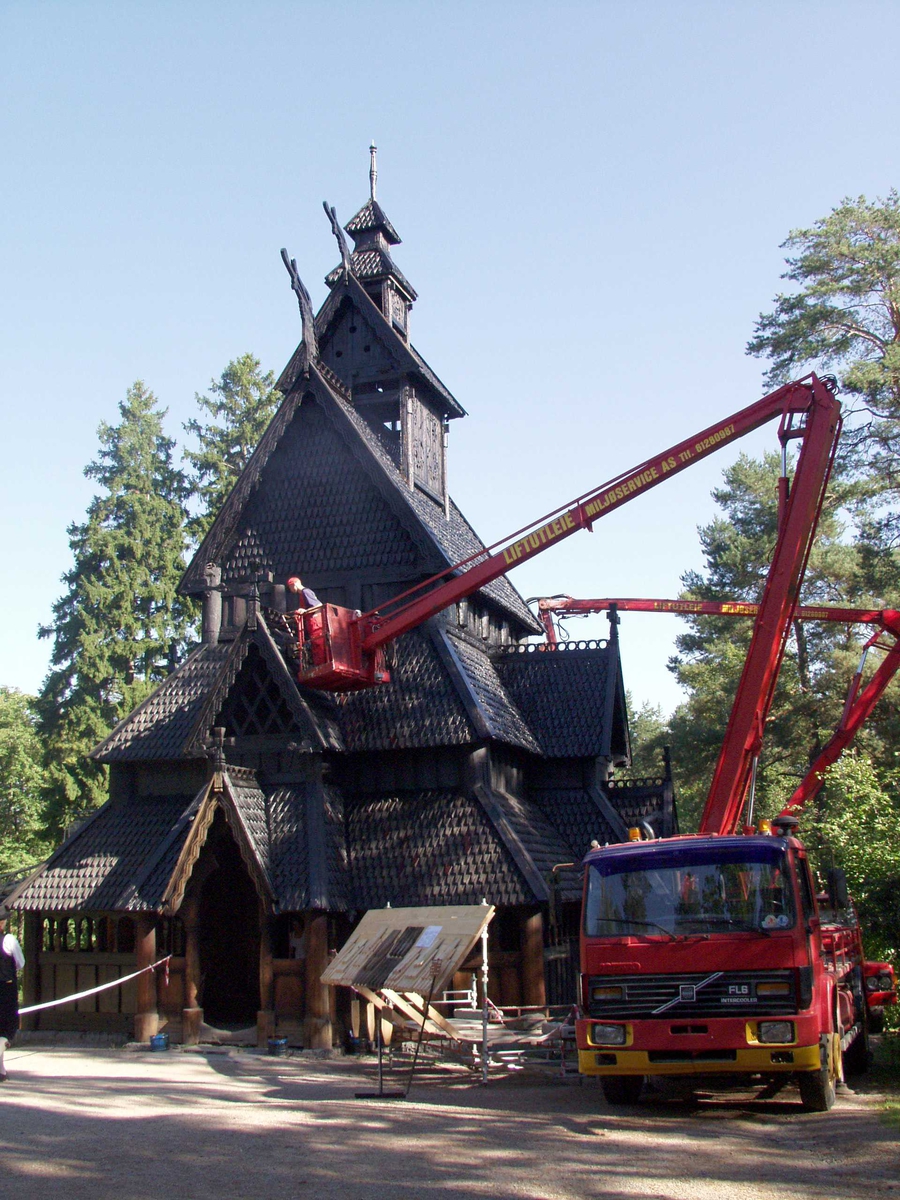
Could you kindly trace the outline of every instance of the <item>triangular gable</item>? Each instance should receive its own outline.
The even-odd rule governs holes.
[[[340,750],[343,746],[336,722],[313,713],[302,695],[273,639],[262,614],[257,614],[255,630],[245,626],[236,640],[240,648],[240,668],[231,672],[227,687],[214,689],[205,708],[206,717],[205,732],[216,726],[225,726],[226,735],[239,738],[275,736],[283,742],[285,747],[304,752],[314,752],[327,749]]]
[[[624,688],[617,639],[606,642],[559,643],[556,647],[545,644],[502,647],[491,653],[499,677],[548,757],[604,757],[616,762],[625,762],[628,754],[627,719]]]
[[[137,708],[121,721],[90,755],[100,762],[168,760],[206,756],[209,736],[230,696],[252,645],[259,651],[276,690],[295,725],[294,748],[306,752],[343,748],[336,722],[313,712],[292,678],[261,615],[256,630],[245,629],[231,642],[200,646]]]
[[[373,331],[381,346],[395,364],[398,372],[407,372],[419,377],[436,392],[450,419],[465,416],[466,412],[449,390],[414,347],[408,344],[387,319],[356,278],[351,274],[331,291],[316,316],[316,331],[320,347],[326,347],[332,334],[335,321],[339,318],[344,301],[348,301]],[[275,385],[281,391],[287,394],[295,384],[300,374],[303,356],[299,345]]]
[[[344,402],[320,368],[313,367],[303,389],[288,395],[194,557],[179,586],[186,593],[203,591],[205,564],[213,560],[232,573],[248,572],[251,558],[283,578],[298,571],[339,570],[342,557],[348,568],[358,568],[366,546],[400,568],[401,579],[450,565],[401,492],[404,485],[392,463],[383,463],[367,438],[347,416]],[[307,473],[298,477],[298,465]],[[326,460],[331,468],[323,476]]]
[[[260,898],[271,907],[275,904],[275,894],[269,871],[269,843],[265,813],[265,798],[252,772],[232,767],[220,771],[201,802],[162,898],[163,911],[170,916],[179,910],[195,867],[208,837],[217,811],[221,809]]]
[[[402,580],[440,569],[445,562],[399,491],[348,422],[329,390],[323,384],[307,393],[266,466],[258,486],[245,505],[229,546],[223,546],[218,560],[225,581],[249,578],[254,562],[283,580],[297,572],[305,577],[357,572],[361,566],[390,571],[390,577]]]

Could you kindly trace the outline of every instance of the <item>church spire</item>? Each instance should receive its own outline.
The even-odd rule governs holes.
[[[355,243],[350,259],[350,267],[353,274],[392,325],[404,338],[408,338],[409,312],[417,296],[412,286],[395,264],[391,256],[391,247],[400,244],[401,239],[376,199],[377,177],[377,148],[373,140],[370,146],[370,196],[367,202],[344,227]],[[337,267],[326,276],[326,283],[333,289],[343,278],[343,268]]]

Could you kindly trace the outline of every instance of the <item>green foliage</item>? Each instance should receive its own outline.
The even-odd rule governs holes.
[[[757,814],[769,815],[785,804],[815,753],[826,743],[839,718],[844,696],[859,657],[859,641],[854,632],[842,625],[797,622],[789,641],[767,729],[757,786]],[[722,742],[752,633],[752,621],[744,617],[691,617],[686,632],[678,637],[670,667],[689,697],[674,713],[670,725],[675,775],[684,829],[696,828]],[[759,460],[743,455],[725,471],[723,485],[712,494],[724,513],[699,530],[706,563],[705,571],[688,573],[682,578],[690,598],[755,602],[761,598],[777,536],[777,484],[781,458],[772,453]],[[867,603],[858,549],[845,543],[840,504],[847,487],[839,480],[829,490],[806,575],[802,598],[805,603],[829,602],[850,605]]]
[[[193,489],[202,507],[189,521],[189,531],[197,541],[201,541],[262,437],[282,399],[281,393],[275,390],[273,372],[262,373],[259,360],[249,352],[228,363],[219,380],[210,382],[210,396],[195,394],[197,404],[212,420],[205,424],[194,417],[184,425],[185,431],[197,439],[197,449],[184,452],[193,469]]]
[[[839,371],[842,387],[857,400],[857,416],[844,438],[843,458],[855,471],[859,484],[860,520],[870,552],[869,565],[877,591],[879,582],[897,578],[897,559],[889,553],[900,541],[900,512],[896,503],[900,486],[900,194],[893,188],[885,200],[845,199],[828,216],[808,229],[793,230],[783,246],[790,252],[784,277],[797,286],[791,293],[777,295],[773,312],[760,315],[747,352],[772,360],[766,379],[772,387],[811,369]]]
[[[39,630],[39,636],[53,639],[51,666],[37,701],[40,729],[46,740],[44,793],[49,826],[58,833],[74,813],[94,806],[104,798],[105,774],[102,768],[85,757],[91,748],[167,674],[191,633],[192,607],[175,591],[182,573],[188,484],[183,472],[173,465],[174,442],[163,434],[163,412],[144,383],[136,382],[119,406],[120,422],[116,427],[103,423],[98,431],[100,451],[84,472],[103,489],[89,504],[85,522],[68,527],[74,566],[62,576],[66,591],[53,607],[53,621]]]
[[[33,698],[9,687],[0,687],[0,875],[16,872],[38,863],[51,849],[44,839],[41,816],[41,795],[43,779],[41,742],[37,729]]]
[[[645,701],[636,713],[632,711],[632,701],[629,694],[626,701],[628,711],[631,753],[631,763],[627,774],[634,776],[647,776],[658,775],[663,769],[663,753],[669,737],[668,726],[659,705],[655,706]]]
[[[900,842],[896,836],[900,821],[900,791],[894,774],[888,777],[877,769],[867,755],[850,751],[827,772],[825,786],[817,798],[812,811],[803,817],[804,837],[816,866],[822,875],[833,865],[843,868],[858,908],[865,935],[867,952],[872,958],[892,960],[900,966]]]

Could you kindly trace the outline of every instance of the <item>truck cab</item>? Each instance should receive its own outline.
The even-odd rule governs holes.
[[[839,961],[823,943],[823,929],[805,851],[797,837],[763,834],[729,836],[699,835],[617,844],[590,852],[586,857],[581,946],[581,1016],[576,1028],[581,1073],[600,1076],[609,1101],[634,1102],[646,1076],[759,1076],[763,1081],[795,1073],[806,1108],[830,1108],[841,1073],[841,1055],[859,1038],[865,1039],[866,1016],[860,938],[828,936],[828,942],[841,946]]]

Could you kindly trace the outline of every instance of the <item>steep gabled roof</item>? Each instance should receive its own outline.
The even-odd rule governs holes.
[[[496,672],[547,756],[563,758],[603,756],[623,759],[628,753],[626,705],[617,641],[561,643],[555,646],[544,644],[503,647],[492,653],[492,659]]]
[[[344,227],[351,236],[355,236],[371,230],[380,230],[389,244],[393,245],[400,244],[401,240],[395,229],[380,205],[374,197],[370,197],[360,210],[350,219]]]
[[[163,892],[190,830],[190,818],[207,789],[198,795],[135,796],[108,802],[53,854],[45,866],[11,896],[9,906],[22,911],[79,911],[87,912],[156,910],[161,905]]]
[[[541,753],[541,747],[504,688],[485,649],[474,644],[470,639],[451,632],[445,627],[435,629],[435,641],[451,677],[457,685],[477,735],[494,739],[536,753]]]
[[[115,726],[109,735],[91,751],[91,756],[100,762],[171,760],[186,757],[205,757],[208,736],[231,691],[251,647],[255,647],[266,664],[273,682],[296,724],[294,748],[309,752],[343,748],[338,727],[324,706],[322,698],[314,694],[301,695],[260,614],[255,631],[245,627],[233,642],[200,645],[142,704]]]
[[[251,559],[282,578],[298,570],[307,573],[346,566],[392,566],[408,578],[439,571],[485,549],[483,543],[453,503],[448,518],[442,506],[417,488],[410,488],[375,431],[331,382],[331,374],[314,364],[306,381],[287,396],[179,584],[183,593],[203,591],[205,565],[212,560],[236,576],[248,570]],[[483,587],[481,592],[531,633],[541,628],[522,599],[504,576]],[[331,463],[308,489],[299,485],[301,465],[311,472],[326,453],[347,463],[341,470]],[[309,439],[309,458],[304,458],[305,438]],[[311,404],[319,411],[304,414]]]
[[[520,905],[534,902],[533,891],[498,836],[486,812],[474,797],[466,797],[454,791],[427,790],[361,797],[346,804],[352,897],[359,908],[393,906],[480,903],[483,898],[497,905]]]
[[[466,412],[419,352],[400,335],[352,273],[335,286],[316,315],[316,333],[320,348],[324,347],[345,302],[349,304],[359,312],[396,364],[397,371],[417,376],[433,389],[450,419],[465,416]],[[276,388],[285,394],[293,387],[300,375],[302,358],[300,343],[277,381]],[[340,388],[348,395],[347,385],[342,383]]]

